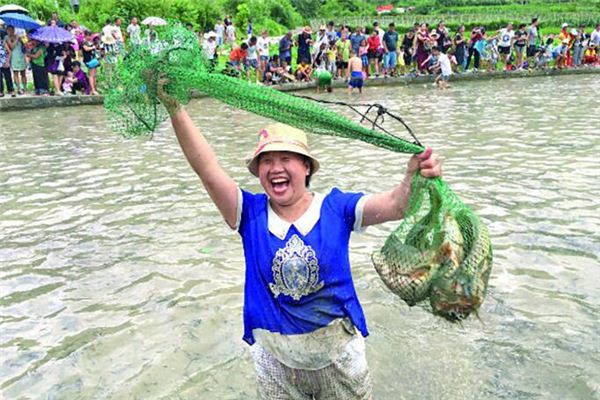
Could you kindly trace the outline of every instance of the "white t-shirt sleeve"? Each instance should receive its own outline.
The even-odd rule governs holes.
[[[371,195],[363,195],[358,201],[355,208],[355,221],[353,231],[357,233],[361,233],[365,231],[367,227],[362,226],[363,221],[364,209],[366,202]]]
[[[237,200],[236,219],[235,224],[231,229],[235,231],[239,230],[240,225],[242,216],[243,202],[243,194],[240,188],[238,186],[237,191]]]

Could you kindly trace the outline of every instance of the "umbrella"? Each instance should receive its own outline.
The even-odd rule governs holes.
[[[162,26],[167,25],[167,23],[164,19],[157,17],[146,17],[141,23],[146,25],[157,26]]]
[[[2,19],[6,25],[11,25],[16,28],[20,28],[28,30],[33,29],[39,28],[41,25],[34,20],[30,17],[24,14],[12,13],[5,13],[1,15]]]
[[[44,42],[53,43],[58,43],[71,42],[74,38],[73,34],[65,29],[55,26],[45,26],[47,27],[42,27],[36,30],[30,34],[30,38],[33,39]]]
[[[10,4],[0,7],[0,14],[7,13],[7,12],[28,14],[29,12],[28,10],[18,5],[13,4]]]

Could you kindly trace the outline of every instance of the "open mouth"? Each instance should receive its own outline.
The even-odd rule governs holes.
[[[281,194],[286,191],[286,190],[289,186],[289,179],[285,178],[275,178],[270,181],[272,187],[275,194]]]

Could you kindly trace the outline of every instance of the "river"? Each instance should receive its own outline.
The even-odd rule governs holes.
[[[0,139],[0,398],[15,399],[255,399],[254,371],[247,346],[242,340],[243,253],[239,236],[227,228],[182,155],[168,122],[151,139],[124,140],[109,130],[102,107],[83,107],[1,113]],[[374,399],[600,399],[600,176],[598,158],[600,151],[600,79],[595,75],[451,83],[453,88],[443,93],[427,85],[367,88],[361,98],[336,90],[319,98],[382,103],[405,118],[422,142],[434,148],[444,160],[444,178],[456,193],[480,215],[490,229],[494,247],[494,264],[487,297],[477,317],[455,325],[433,316],[420,306],[410,308],[383,286],[370,261],[370,253],[381,246],[395,223],[372,227],[351,239],[352,274],[368,321],[367,356],[375,382]],[[350,191],[381,192],[400,180],[408,157],[355,141],[311,135],[309,140],[322,166],[310,185],[314,191],[328,191],[333,185]],[[195,122],[213,144],[225,169],[246,189],[259,191],[258,181],[247,172],[243,163],[254,147],[257,133],[267,120],[200,98],[187,106]],[[403,129],[387,121],[397,133]]]

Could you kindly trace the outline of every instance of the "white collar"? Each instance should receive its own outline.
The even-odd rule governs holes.
[[[267,202],[268,206],[268,228],[270,232],[280,239],[284,240],[292,224],[296,227],[301,234],[305,236],[309,233],[319,220],[322,203],[325,197],[322,193],[314,193],[314,196],[308,209],[295,222],[291,223],[284,220],[273,210],[269,202]]]

